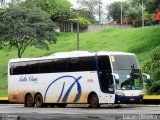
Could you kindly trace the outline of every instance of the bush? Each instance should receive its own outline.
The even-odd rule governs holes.
[[[77,27],[77,22],[79,22],[80,26],[80,30],[84,30],[88,28],[88,24],[89,25],[92,23],[90,21],[82,17],[81,17],[74,19],[70,19],[70,21],[72,21],[74,25],[75,30]]]
[[[156,48],[152,51],[151,58],[152,59],[146,62],[145,63],[143,67],[144,72],[150,75],[152,80],[152,85],[147,87],[148,89],[148,94],[160,94],[160,46]]]

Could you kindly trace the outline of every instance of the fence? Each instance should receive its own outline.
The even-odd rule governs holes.
[[[100,24],[92,24],[88,26],[88,29],[84,32],[93,32],[103,30],[108,28],[112,28],[125,29],[134,28],[130,25],[114,25]]]
[[[134,28],[130,25],[114,25],[100,24],[92,24],[88,26],[88,29],[84,30],[79,30],[82,32],[93,32],[103,30],[108,28],[112,28],[125,29]],[[76,32],[77,28],[76,30],[75,27],[72,22],[67,22],[69,21],[65,22],[67,21],[63,22],[59,25],[60,29],[60,32]]]

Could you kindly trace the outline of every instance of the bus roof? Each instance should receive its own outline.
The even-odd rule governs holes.
[[[27,61],[42,60],[49,59],[64,58],[79,57],[85,57],[90,56],[101,55],[99,56],[104,55],[136,55],[132,53],[118,52],[112,52],[102,51],[96,52],[80,51],[72,51],[70,52],[60,52],[53,54],[49,56],[40,57],[36,58],[20,58],[10,59],[9,63],[12,62],[16,62]]]

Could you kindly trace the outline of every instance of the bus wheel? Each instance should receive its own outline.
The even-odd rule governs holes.
[[[91,108],[96,108],[100,107],[99,100],[98,101],[98,96],[95,94],[91,94],[89,98],[89,103]]]
[[[36,107],[43,107],[44,103],[43,105],[43,98],[41,94],[37,94],[35,97],[35,101]]]
[[[68,105],[65,103],[59,103],[55,106],[62,108],[66,107]]]
[[[23,106],[28,107],[34,107],[35,104],[34,103],[33,98],[31,94],[27,94],[25,97],[25,105]]]

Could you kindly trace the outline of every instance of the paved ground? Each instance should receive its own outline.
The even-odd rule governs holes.
[[[160,120],[160,106],[154,105],[122,105],[122,107],[121,108],[117,108],[109,106],[104,106],[101,108],[95,109],[87,108],[86,105],[80,105],[78,108],[76,104],[75,106],[68,105],[67,108],[26,108],[22,106],[24,105],[18,104],[20,105],[12,104],[0,104],[0,120],[18,120],[16,119],[25,120],[152,120]]]

